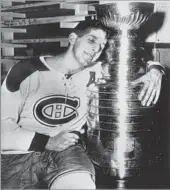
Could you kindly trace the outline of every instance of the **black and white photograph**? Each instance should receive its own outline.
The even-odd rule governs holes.
[[[145,0],[127,1],[103,0],[1,0],[1,7],[1,189],[140,189],[170,189],[170,1],[157,0],[153,1]]]

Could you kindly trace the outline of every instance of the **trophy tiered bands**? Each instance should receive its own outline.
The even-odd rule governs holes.
[[[163,157],[161,151],[161,146],[159,128],[159,111],[156,105],[146,106],[142,106],[141,101],[139,101],[138,96],[142,86],[142,84],[136,87],[132,87],[131,82],[143,75],[140,71],[142,63],[142,58],[140,55],[141,44],[138,34],[139,27],[147,21],[152,15],[154,8],[154,3],[130,2],[132,3],[122,2],[116,3],[97,5],[96,8],[97,17],[111,32],[109,41],[111,45],[107,52],[107,58],[104,62],[108,69],[108,73],[105,84],[99,84],[92,90],[89,91],[93,95],[93,99],[90,104],[89,115],[89,122],[92,128],[88,133],[88,152],[93,162],[100,167],[107,171],[107,175],[116,176],[118,183],[118,187],[125,187],[125,181],[131,177],[144,175],[153,172],[158,172],[163,162]]]

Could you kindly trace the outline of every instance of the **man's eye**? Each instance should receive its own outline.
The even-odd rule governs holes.
[[[88,39],[89,42],[94,43],[96,41],[93,39]]]

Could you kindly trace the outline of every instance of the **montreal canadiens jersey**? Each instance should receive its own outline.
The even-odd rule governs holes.
[[[15,143],[22,147],[21,150],[24,152],[28,151],[33,142],[35,137],[43,144],[43,135],[52,136],[56,135],[59,127],[62,128],[63,126],[68,127],[73,126],[80,122],[87,114],[89,95],[87,89],[96,79],[101,77],[100,64],[97,64],[93,67],[87,68],[68,77],[62,73],[51,67],[47,64],[43,56],[19,63],[18,63],[12,67],[2,85],[2,92],[1,90],[2,98],[2,113],[1,117],[3,126],[2,129],[3,139],[1,136],[1,142],[3,145],[2,140],[6,141],[14,138]],[[17,138],[17,136],[20,132],[22,129],[21,138]],[[5,148],[8,153],[11,149]],[[15,151],[15,144],[14,147],[11,152]],[[96,76],[96,68],[98,73]]]

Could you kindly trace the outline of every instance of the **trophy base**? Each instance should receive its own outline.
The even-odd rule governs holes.
[[[96,183],[97,189],[170,189],[170,183],[168,179],[168,176],[163,168],[158,171],[160,172],[153,172],[143,171],[143,175],[134,177],[131,177],[124,179],[121,180],[114,176],[110,176],[105,173],[104,174],[103,168],[96,167]]]

